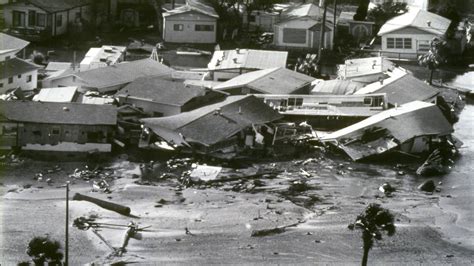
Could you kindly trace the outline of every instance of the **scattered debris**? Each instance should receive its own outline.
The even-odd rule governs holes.
[[[422,191],[429,192],[434,192],[436,188],[436,186],[433,180],[427,180],[418,186],[418,189]]]
[[[395,191],[395,188],[389,183],[385,183],[379,187],[379,191],[380,191],[386,195],[388,196],[389,195]]]

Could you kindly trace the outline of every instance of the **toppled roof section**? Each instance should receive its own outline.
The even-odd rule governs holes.
[[[75,103],[38,102],[30,101],[6,101],[2,103],[2,110],[4,115],[8,120],[22,122],[56,124],[87,125],[115,125],[117,116],[117,107],[110,105],[95,105]]]
[[[182,106],[195,97],[205,95],[206,88],[202,87],[187,85],[180,81],[174,81],[170,79],[154,76],[148,76],[139,78],[127,85],[115,94],[117,96],[141,98],[142,99],[165,104],[178,106]]]
[[[77,7],[88,5],[90,4],[91,0],[26,0],[23,2],[27,2],[40,8],[48,12],[56,12],[68,10]]]
[[[29,45],[29,42],[13,36],[0,32],[0,54],[4,53],[18,50],[18,51],[24,48]]]
[[[45,88],[41,89],[39,93],[33,97],[33,101],[44,102],[73,102],[76,95],[78,87],[73,86],[69,87],[47,88]]]
[[[182,135],[187,143],[195,142],[207,146],[213,145],[230,137],[253,124],[260,124],[274,121],[283,117],[252,94],[245,96],[230,96],[224,101],[187,112],[172,116],[160,118],[147,118],[141,120],[145,125],[167,141],[172,140],[172,136]]]
[[[192,11],[195,11],[211,17],[218,18],[219,18],[219,16],[214,9],[214,8],[206,4],[199,0],[186,0],[186,5],[181,6],[172,10],[163,13],[163,17],[166,17],[184,13]]]
[[[414,101],[401,106],[397,108],[387,110],[374,115],[360,122],[322,137],[321,141],[337,141],[339,147],[345,151],[353,160],[358,160],[376,154],[380,154],[397,147],[411,139],[421,136],[443,136],[453,133],[453,128],[437,106],[433,104],[420,101]]]
[[[255,71],[243,74],[234,78],[214,87],[217,90],[224,90],[242,87],[247,87],[260,92],[270,94],[291,94],[301,88],[310,84],[315,78],[281,67],[277,68],[274,68]]]
[[[215,51],[211,60],[208,66],[208,70],[233,69],[240,69],[240,68],[257,70],[262,69],[266,69],[280,67],[286,67],[288,52],[284,51],[258,50],[246,49],[236,49],[232,50],[223,50]]]
[[[379,93],[386,93],[389,104],[396,106],[404,104],[409,102],[418,100],[421,101],[425,101],[431,99],[440,93],[439,89],[433,87],[418,79],[412,75],[400,69],[394,69],[390,75],[390,77],[380,82],[375,82],[366,86],[354,93],[356,94]]]
[[[73,75],[79,78],[81,84],[87,87],[96,88],[102,91],[101,89],[128,83],[140,77],[156,75],[154,76],[169,76],[174,70],[165,65],[148,58],[144,59],[124,62],[109,66],[90,70],[82,72],[67,72],[57,78]]]
[[[101,47],[96,47],[90,48],[83,59],[80,64],[81,71],[85,71],[87,70],[105,66],[110,65],[116,64],[121,59],[124,54],[126,50],[126,46],[118,46],[104,45]]]
[[[46,71],[50,71],[52,72],[64,70],[71,69],[72,67],[72,63],[68,62],[49,62],[45,69]]]
[[[40,67],[34,64],[28,62],[24,60],[15,57],[8,60],[0,62],[0,79],[3,79],[15,76],[29,72],[40,68]]]
[[[412,27],[430,33],[437,35],[444,35],[451,24],[451,20],[430,12],[415,8],[410,8],[407,13],[395,17],[387,21],[381,28],[378,33],[379,36],[408,27]]]

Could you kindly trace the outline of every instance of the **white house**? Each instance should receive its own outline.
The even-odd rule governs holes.
[[[444,37],[451,22],[450,20],[436,14],[419,9],[412,8],[406,13],[388,20],[381,28],[378,33],[378,36],[381,36],[382,42],[381,50],[385,56],[407,58],[417,58],[418,55],[426,53],[430,47],[430,41],[435,37]]]
[[[276,24],[279,20],[280,13],[272,10],[266,11],[268,10],[254,10],[249,13],[244,10],[242,18],[243,25],[249,25],[250,29],[257,29],[262,30],[268,32],[273,32],[274,28],[274,24]]]
[[[208,65],[209,74],[211,79],[217,81],[226,81],[242,74],[257,70],[258,70],[282,67],[285,69],[288,55],[288,52],[284,51],[257,50],[247,49],[236,49],[234,50],[221,50],[215,51]]]
[[[46,1],[36,0],[25,0],[23,1],[13,1],[3,6],[3,13],[5,26],[12,34],[24,37],[26,39],[37,39],[65,34],[72,27],[82,27],[82,19],[86,20],[90,20],[92,13],[89,0],[50,0]]]
[[[97,68],[104,67],[122,62],[125,58],[126,47],[122,46],[117,46],[105,45],[98,48],[94,47],[89,49],[84,58],[80,63],[80,71],[84,71]]]
[[[17,54],[27,46],[29,45],[29,42],[4,33],[0,33],[0,61],[4,61],[14,57]]]
[[[218,15],[213,8],[202,3],[197,0],[187,0],[186,5],[181,6],[167,12],[163,13],[163,39],[165,42],[178,43],[215,43],[216,41],[217,23]]]
[[[282,12],[279,22],[274,25],[274,45],[278,47],[293,48],[319,48],[320,32],[322,28],[322,23],[323,11],[324,9],[314,4],[305,4],[303,5],[294,6]],[[326,13],[326,23],[324,39],[325,39],[323,47],[328,49],[332,48],[333,33],[331,28],[333,17],[333,13],[329,9]]]
[[[24,91],[31,91],[37,87],[37,82],[38,66],[23,60],[16,57],[0,62],[0,94],[3,94],[10,90],[14,89],[19,88]]]

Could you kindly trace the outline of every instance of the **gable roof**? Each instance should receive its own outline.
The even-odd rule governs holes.
[[[105,67],[79,72],[74,72],[68,71],[54,79],[58,79],[73,75],[80,79],[79,83],[85,86],[98,89],[99,90],[114,86],[128,83],[140,77],[147,76],[169,76],[174,70],[165,65],[151,59],[147,58],[139,60],[124,62]]]
[[[159,136],[163,137],[171,132],[182,135],[187,142],[196,142],[208,146],[217,143],[230,137],[243,129],[254,124],[260,124],[274,121],[283,117],[280,114],[252,95],[244,96],[230,96],[224,101],[187,112],[172,116],[159,118],[149,118],[141,119],[142,122]]]
[[[26,47],[29,43],[29,42],[13,36],[0,32],[0,54],[1,54],[13,51],[18,50],[18,51]]]
[[[15,76],[21,74],[29,72],[36,69],[40,68],[40,67],[36,65],[23,60],[16,57],[14,57],[10,59],[5,61],[1,61],[0,64],[0,79],[3,79]]]
[[[279,67],[286,67],[288,52],[286,51],[257,50],[248,49],[236,49],[232,50],[221,50],[215,51],[208,66],[208,70],[231,69],[237,69],[241,68],[252,69],[265,69]]]
[[[410,8],[407,13],[395,17],[387,21],[381,28],[378,33],[379,36],[398,30],[402,29],[406,27],[413,27],[423,31],[437,35],[444,35],[451,24],[451,20],[430,12],[415,8]]]
[[[0,110],[6,118],[12,121],[37,123],[60,124],[85,125],[115,125],[117,116],[117,107],[110,105],[95,105],[75,103],[40,102],[26,101],[6,101],[1,103],[2,105],[2,110]]]
[[[390,75],[390,77],[384,80],[383,83],[377,82],[370,84],[356,92],[355,94],[378,93],[386,93],[388,102],[392,105],[401,105],[415,100],[424,101],[430,99],[440,93],[439,89],[431,86],[411,75],[401,70],[395,69]]]
[[[44,88],[40,90],[38,94],[33,97],[33,101],[50,102],[72,102],[74,99],[77,93],[77,87],[59,87],[57,88]]]
[[[242,87],[247,87],[262,93],[273,94],[290,94],[305,86],[309,85],[315,78],[282,67],[274,68],[250,72],[238,76],[220,84],[213,88],[217,90],[224,90]]]
[[[148,76],[139,78],[129,84],[120,90],[114,95],[119,96],[129,96],[148,100],[159,103],[178,106],[182,106],[189,101],[194,98],[205,94],[206,88],[194,86],[189,86],[180,81],[175,81],[157,76]]]
[[[169,11],[163,13],[163,17],[173,16],[174,15],[181,14],[192,11],[195,11],[211,17],[218,18],[219,18],[219,16],[214,9],[214,8],[206,4],[199,0],[186,0],[186,4]]]
[[[22,2],[26,2],[36,6],[46,11],[51,13],[56,12],[68,10],[73,8],[82,6],[87,5],[89,5],[92,0],[25,0]],[[16,1],[19,2],[21,1]]]

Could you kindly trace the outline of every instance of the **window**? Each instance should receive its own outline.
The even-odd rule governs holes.
[[[52,128],[51,134],[55,135],[59,135],[60,134],[60,130],[58,128],[54,128],[53,130]]]
[[[25,25],[25,12],[13,11],[13,26],[22,27],[26,26]]]
[[[394,43],[394,38],[387,38],[387,48],[390,49],[391,49],[395,48]]]
[[[286,43],[305,44],[306,42],[306,29],[288,28],[284,28],[283,31],[283,42]]]
[[[61,27],[62,25],[62,15],[57,15],[56,18],[56,25],[57,27]]]
[[[0,88],[3,88],[3,83],[0,83]]]
[[[32,80],[32,75],[28,75],[27,78],[27,82],[31,82]]]
[[[419,41],[418,46],[418,50],[422,52],[426,52],[430,50],[430,45],[429,41]]]
[[[249,18],[249,22],[256,22],[256,16],[254,15],[250,15]]]
[[[387,48],[390,49],[396,48],[397,49],[411,49],[412,47],[412,39],[410,38],[387,38]]]
[[[174,24],[173,27],[174,31],[183,31],[184,27],[183,24]]]
[[[41,137],[42,135],[41,131],[39,130],[34,130],[36,131],[32,131],[33,135],[37,137]]]
[[[46,25],[46,15],[44,14],[39,14],[41,13],[37,14],[37,23],[36,21],[37,26],[41,27],[45,27]]]
[[[11,78],[8,78],[8,82],[9,84],[13,83],[13,77],[9,77]]]
[[[34,11],[30,10],[28,13],[28,26],[30,26],[34,27],[36,24],[36,11]]]
[[[17,77],[20,79],[22,76],[20,73]]]
[[[214,31],[214,25],[195,25],[195,31]]]

